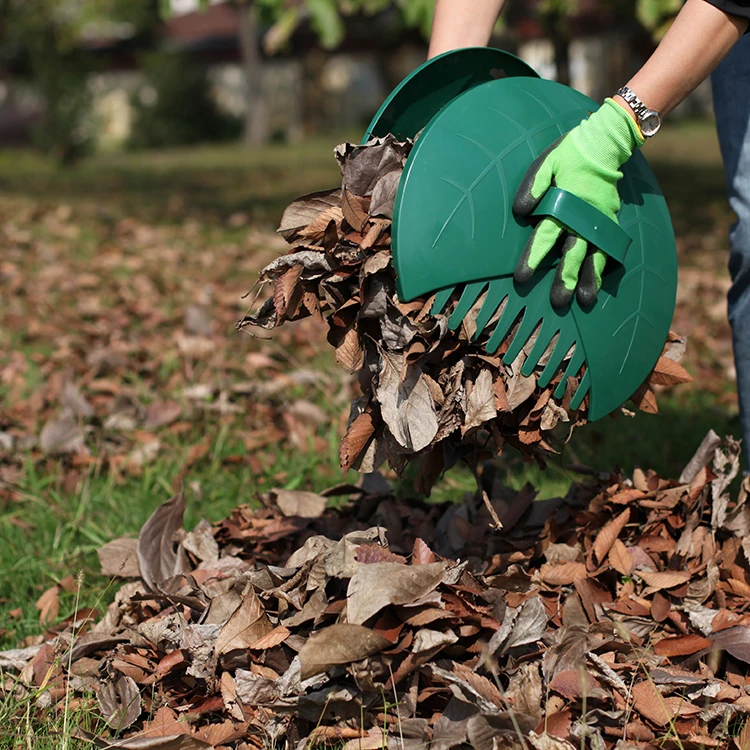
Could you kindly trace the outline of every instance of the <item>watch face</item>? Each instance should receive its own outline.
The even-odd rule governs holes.
[[[656,111],[647,111],[639,123],[642,132],[645,137],[651,137],[657,133],[661,126],[661,117]]]

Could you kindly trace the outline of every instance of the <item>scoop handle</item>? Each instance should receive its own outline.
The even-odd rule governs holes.
[[[535,209],[530,214],[534,216],[553,216],[572,231],[599,249],[611,258],[623,264],[632,239],[628,233],[620,227],[618,223],[606,216],[590,204],[572,193],[551,186],[547,191]]]

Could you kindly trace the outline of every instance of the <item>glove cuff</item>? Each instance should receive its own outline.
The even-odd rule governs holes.
[[[627,111],[611,98],[606,98],[600,110],[606,112],[606,117],[612,119],[612,123],[613,129],[617,127],[618,134],[623,138],[623,143],[627,142],[629,150],[628,157],[638,148],[644,145],[645,139],[639,126],[627,112]],[[619,126],[614,125],[615,120],[619,122]]]
[[[610,170],[619,170],[622,164],[628,160],[634,151],[642,146],[645,141],[638,126],[625,110],[612,99],[608,97],[599,109],[573,131],[581,151]]]

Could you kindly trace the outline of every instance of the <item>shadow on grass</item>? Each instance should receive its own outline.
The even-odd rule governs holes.
[[[621,471],[629,477],[636,467],[646,470],[652,469],[664,478],[677,479],[707,433],[712,429],[722,437],[731,436],[740,439],[740,424],[736,413],[717,404],[714,395],[692,391],[691,392],[664,394],[659,398],[661,413],[657,415],[639,413],[633,418],[623,416],[609,417],[578,429],[560,455],[552,458],[545,469],[541,469],[534,463],[525,462],[515,451],[509,450],[498,460],[498,469],[505,477],[504,482],[517,490],[528,482],[538,490],[540,499],[565,493],[572,483],[587,481],[586,477],[568,468],[574,464],[580,464],[601,472]]]
[[[332,138],[289,145],[275,145],[259,150],[248,150],[235,146],[212,147],[96,156],[62,170],[28,152],[0,151],[0,193],[56,203],[92,204],[100,215],[114,219],[129,216],[148,221],[183,221],[193,217],[205,222],[222,222],[234,213],[244,212],[250,222],[275,225],[288,202],[305,193],[335,187],[341,178],[331,151],[338,139]]]

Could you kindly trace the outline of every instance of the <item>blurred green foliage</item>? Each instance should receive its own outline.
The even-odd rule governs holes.
[[[436,0],[234,0],[236,5],[251,5],[256,8],[262,20],[271,26],[264,42],[267,51],[273,52],[283,48],[297,27],[307,20],[318,36],[322,47],[332,50],[342,42],[345,30],[343,17],[359,13],[373,15],[394,6],[399,10],[406,26],[419,28],[425,36],[429,37]],[[162,12],[169,13],[169,0],[162,0]],[[200,7],[207,8],[210,0],[200,0]]]
[[[684,0],[636,0],[635,7],[635,15],[640,24],[650,32],[656,40],[660,40],[666,32],[684,3]]]
[[[0,63],[12,64],[25,76],[32,80],[45,105],[43,115],[33,134],[37,146],[63,164],[72,161],[85,152],[91,135],[86,126],[90,114],[91,98],[88,88],[88,78],[93,66],[92,57],[85,52],[85,37],[97,28],[112,28],[113,24],[126,24],[134,33],[152,27],[158,19],[158,7],[153,0],[0,0],[0,34],[4,42],[0,47]]]
[[[32,80],[46,108],[33,136],[38,146],[64,164],[85,152],[93,130],[88,82],[97,58],[85,51],[87,38],[106,35],[114,29],[127,29],[127,35],[152,36],[169,10],[170,0],[0,0],[0,65],[11,65]],[[299,25],[309,24],[326,50],[336,48],[343,41],[346,16],[359,13],[373,14],[396,8],[405,27],[417,28],[428,38],[436,0],[229,0],[249,12],[266,29],[263,43],[269,54],[284,48]],[[185,72],[185,81],[164,57],[158,65],[153,59],[147,65],[152,87],[159,92],[156,105],[137,102],[138,131],[132,141],[146,145],[185,144],[208,139],[222,139],[237,131],[235,125],[218,114],[206,95],[207,86],[196,71]],[[615,0],[613,5],[619,17],[637,21],[658,40],[665,32],[684,0]],[[579,0],[539,0],[535,9],[555,44],[555,57],[559,71],[567,69],[568,19],[579,11]],[[210,0],[198,0],[206,8]]]
[[[154,53],[141,57],[140,66],[145,75],[145,84],[131,97],[135,116],[130,144],[134,148],[158,148],[237,139],[241,131],[241,122],[220,110],[210,92],[210,84],[204,68],[196,64],[186,55],[170,53]]]

